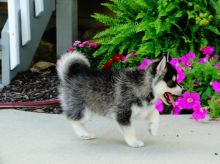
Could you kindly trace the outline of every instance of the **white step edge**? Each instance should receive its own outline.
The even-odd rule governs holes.
[[[1,37],[0,40],[0,61],[2,59],[2,55],[3,55],[1,42]]]

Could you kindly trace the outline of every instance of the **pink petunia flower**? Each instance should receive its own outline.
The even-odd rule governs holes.
[[[135,52],[131,52],[131,56],[133,59],[136,55],[136,53]]]
[[[182,82],[185,78],[186,76],[182,69],[180,70],[178,70],[177,73],[177,83],[178,83]]]
[[[72,47],[71,47],[67,49],[67,52],[73,52],[75,49]]]
[[[205,118],[207,114],[208,113],[206,109],[198,106],[199,107],[195,107],[194,109],[194,113],[193,111],[192,117],[197,121]]]
[[[93,42],[89,42],[89,46],[92,48],[94,48],[94,49],[98,47],[98,44]]]
[[[75,47],[79,45],[80,43],[81,45],[81,41],[77,40],[73,43],[73,47],[74,45]]]
[[[205,55],[211,55],[214,51],[214,47],[209,46],[207,46],[205,47],[200,51]]]
[[[185,78],[186,77],[184,72],[180,66],[179,65],[179,59],[178,58],[174,58],[169,62],[177,71],[177,81],[178,83],[182,82]]]
[[[216,91],[219,95],[220,93],[220,82],[216,81],[211,82],[210,84],[213,89],[214,91],[215,89],[215,93]]]
[[[164,111],[164,105],[161,99],[160,99],[156,102],[155,107],[160,113]]]
[[[184,66],[189,67],[191,66],[191,63],[195,56],[195,53],[191,52],[188,53],[180,58],[180,62],[183,63]]]
[[[218,104],[220,104],[220,98],[218,101]]]
[[[201,102],[200,101],[200,97],[198,93],[194,92],[195,93],[191,93],[187,91],[184,94],[183,92],[183,97],[178,99],[177,99],[176,103],[180,108],[185,109],[191,109],[195,107],[200,106]]]
[[[220,56],[216,54],[212,56],[212,59],[217,60],[219,57]]]
[[[220,72],[220,64],[215,64],[214,66],[218,69],[219,69]]]
[[[138,67],[139,70],[145,70],[151,62],[152,61],[148,59],[144,59],[140,65]]]
[[[201,63],[207,63],[208,62],[209,56],[207,54],[205,57],[201,58],[198,59],[198,62]]]
[[[175,67],[179,65],[179,59],[177,58],[172,58],[170,62],[169,63],[173,66]]]
[[[180,59],[180,62],[184,64],[183,65],[187,67],[191,66],[191,63],[190,63],[188,58],[184,55],[184,57],[183,55]]]
[[[177,105],[174,106],[172,111],[173,115],[179,115],[182,109]]]
[[[190,52],[186,54],[186,57],[189,59],[194,59],[195,55],[195,53],[194,52]]]

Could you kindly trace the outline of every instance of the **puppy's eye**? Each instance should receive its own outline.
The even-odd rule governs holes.
[[[168,87],[172,88],[176,86],[176,82],[174,81],[168,81],[167,84]]]

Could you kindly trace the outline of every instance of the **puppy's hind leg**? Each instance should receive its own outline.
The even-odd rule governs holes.
[[[69,111],[65,112],[67,116],[67,117],[70,121],[71,124],[74,130],[78,137],[85,140],[94,139],[96,138],[95,135],[89,133],[86,128],[84,124],[85,124],[85,123],[91,116],[91,111],[87,108],[76,108],[72,110],[67,110]]]
[[[130,110],[128,111],[124,111],[117,113],[117,121],[121,129],[123,135],[126,142],[129,146],[137,148],[140,147],[144,146],[144,142],[140,140],[137,139],[135,132],[135,130],[131,124],[131,112]]]

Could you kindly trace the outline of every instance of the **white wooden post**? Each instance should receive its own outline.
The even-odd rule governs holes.
[[[35,0],[35,15],[36,17],[40,15],[44,10],[44,0]]]
[[[10,33],[9,33],[10,51],[10,69],[13,70],[20,62],[20,52],[19,45],[20,47],[19,32],[20,31],[19,24],[19,16],[20,0],[8,0],[8,11],[9,29]]]
[[[22,46],[23,46],[28,43],[31,39],[31,32],[30,17],[30,1],[28,0],[20,0],[20,6],[21,22],[21,28]]]
[[[68,47],[72,46],[72,42],[77,39],[78,32],[77,34],[78,26],[78,17],[77,4],[77,0],[56,0],[56,18],[57,38],[57,54],[58,56],[65,52],[66,51]]]

